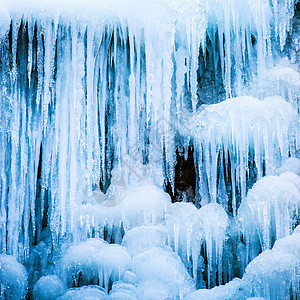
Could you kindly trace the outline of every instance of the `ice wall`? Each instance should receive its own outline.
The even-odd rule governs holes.
[[[179,144],[176,135],[180,126],[190,131],[185,121],[201,101],[198,91],[198,51],[200,46],[204,54],[208,38],[215,45],[212,50],[221,54],[213,56],[218,60],[213,63],[220,66],[225,89],[228,96],[242,94],[243,81],[250,83],[252,77],[260,77],[270,60],[274,59],[277,50],[283,47],[290,28],[293,1],[277,1],[258,3],[254,1],[193,1],[188,3],[177,1],[150,2],[146,1],[78,1],[70,3],[59,1],[43,2],[29,1],[25,7],[21,1],[3,1],[3,18],[1,22],[1,158],[1,211],[2,218],[0,244],[3,251],[28,257],[30,240],[39,239],[43,217],[47,214],[54,242],[74,228],[76,206],[90,202],[94,187],[100,184],[105,191],[111,182],[111,169],[117,169],[116,173],[128,183],[139,179],[146,174],[156,178],[159,173],[173,185],[175,156],[175,146]],[[216,163],[218,151],[211,149],[211,156],[206,160],[208,176],[208,194],[206,198],[216,199]],[[234,137],[237,145],[243,144],[236,163],[241,170],[247,158],[247,146],[240,136]],[[241,194],[245,194],[245,175],[241,171],[231,175],[233,188],[236,177],[241,176]],[[226,154],[226,141],[220,140],[204,148],[203,153],[207,156],[208,149],[221,142]],[[263,153],[260,148],[255,154],[260,161]],[[278,137],[279,145],[286,143],[285,139]],[[258,162],[258,178],[262,173],[261,166]],[[288,149],[284,148],[281,154],[286,157]],[[233,198],[233,212],[236,206]]]
[[[299,219],[299,194],[296,175],[287,175],[293,183],[287,184],[283,174],[277,177],[284,162],[299,155],[299,72],[284,56],[291,28],[294,0],[266,0],[195,0],[187,2],[183,0],[39,1],[1,0],[0,8],[0,252],[12,254],[32,269],[39,264],[33,257],[43,260],[37,273],[42,272],[55,251],[66,253],[62,265],[71,270],[64,279],[71,288],[74,274],[83,266],[83,283],[100,282],[106,290],[91,287],[68,291],[64,297],[79,297],[84,294],[103,296],[112,288],[111,299],[123,293],[145,298],[147,294],[157,297],[173,292],[174,297],[183,297],[182,290],[193,289],[192,278],[197,287],[212,287],[232,279],[230,268],[239,259],[242,274],[247,263],[263,250],[271,248],[275,241],[289,234]],[[174,188],[174,168],[176,161],[176,148],[186,149],[193,144],[199,198],[198,209],[192,204],[170,204],[170,197],[162,191],[165,182],[169,183],[171,192]],[[159,266],[154,264],[151,276],[144,282],[140,279],[149,275],[140,261],[148,257],[160,257],[161,262],[171,262],[181,277],[178,288],[168,281],[168,264],[160,278],[152,278]],[[135,256],[133,267],[140,277],[130,292],[122,284],[111,287],[111,281],[121,281],[131,260],[130,254]],[[104,238],[108,241],[125,245],[129,252],[121,246],[92,245],[81,244],[88,238]],[[129,241],[136,225],[138,234],[146,235],[137,248]],[[97,270],[87,260],[77,262],[75,253],[87,255],[92,251]],[[228,243],[237,243],[232,248],[238,258],[223,259],[231,250],[225,249]],[[257,214],[264,198],[268,199],[263,215]],[[266,188],[254,183],[265,176]],[[157,244],[147,236],[147,232],[160,238]],[[73,243],[75,248],[64,251],[64,246]],[[110,252],[123,257],[116,262]],[[29,274],[33,283],[40,276]],[[175,251],[164,250],[165,242]],[[238,228],[228,229],[228,224],[234,224]],[[239,224],[245,240],[241,241]],[[236,286],[234,282],[228,286],[234,290]]]

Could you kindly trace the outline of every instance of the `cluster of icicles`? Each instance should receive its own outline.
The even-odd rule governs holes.
[[[71,8],[64,4],[45,2],[43,8],[33,0],[22,11],[22,4],[7,2],[0,15],[0,128],[0,251],[15,256],[28,266],[31,286],[44,274],[59,272],[46,260],[57,259],[55,250],[66,254],[60,261],[67,273],[48,281],[70,287],[97,283],[105,288],[98,293],[117,292],[116,282],[132,284],[137,290],[131,292],[143,298],[153,286],[171,296],[182,298],[192,293],[195,288],[208,288],[226,283],[236,276],[242,276],[246,267],[260,252],[271,248],[275,241],[291,234],[299,219],[299,169],[288,166],[284,173],[281,166],[294,159],[293,165],[297,165],[296,155],[299,150],[299,121],[297,97],[299,73],[288,67],[284,68],[286,75],[276,91],[280,96],[274,97],[267,84],[273,82],[267,69],[273,65],[276,52],[284,48],[290,28],[294,1],[190,1],[119,1],[88,1],[84,4],[78,1]],[[199,210],[193,204],[179,203],[171,205],[169,196],[162,192],[164,180],[170,182],[173,189],[177,146],[186,148],[194,143],[198,181],[197,190],[202,206]],[[204,54],[209,38],[212,45],[215,66],[219,65],[227,100],[217,104],[200,106],[199,89],[199,48]],[[267,292],[267,285],[244,294],[270,297],[280,292],[298,294],[297,286],[292,275],[284,288]],[[2,280],[0,291],[9,295],[10,279]],[[158,257],[158,267],[150,259],[149,268],[142,263],[145,257]],[[292,259],[288,271],[295,274],[299,261]],[[161,265],[173,272],[154,276]],[[87,259],[86,254],[98,250],[103,254]],[[13,264],[9,258],[1,256],[1,264]],[[101,239],[123,245],[109,246]],[[68,250],[64,249],[71,243],[79,244]],[[88,238],[97,238],[85,244],[80,243]],[[258,82],[261,89],[249,89]],[[242,97],[246,94],[265,99]],[[21,266],[22,282],[26,282]]]

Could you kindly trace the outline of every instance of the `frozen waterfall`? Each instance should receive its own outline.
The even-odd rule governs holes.
[[[36,1],[0,0],[0,299],[193,299],[247,299],[253,297],[268,299],[298,299],[300,294],[300,230],[300,22],[300,3],[296,0],[51,0]]]

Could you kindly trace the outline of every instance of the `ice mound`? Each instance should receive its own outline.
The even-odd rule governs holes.
[[[231,281],[226,284],[227,285],[222,285],[215,287],[211,289],[201,289],[197,291],[192,293],[185,298],[187,300],[197,300],[201,299],[210,300],[240,300],[245,299],[244,292],[244,288],[243,286],[244,284],[242,280],[238,278],[236,278]]]
[[[25,267],[17,261],[15,257],[10,255],[4,254],[0,254],[0,292],[1,300],[3,296],[3,299],[25,299],[26,294],[27,282],[27,273]]]
[[[119,280],[123,275],[127,267],[130,263],[131,258],[125,247],[114,244],[108,244],[103,240],[94,238],[96,239],[90,239],[75,246],[70,247],[62,258],[60,263],[61,267],[61,275],[64,279],[69,287],[79,286],[91,284],[98,284],[102,286],[107,290],[108,290],[113,282]]]
[[[164,282],[155,279],[153,280],[146,280],[141,282],[137,287],[136,294],[137,292],[138,299],[152,300],[167,299],[174,299],[178,298],[178,296],[172,287]]]
[[[161,247],[166,244],[167,234],[166,230],[163,226],[157,225],[142,225],[129,230],[128,230],[123,238],[122,245],[127,248],[129,253],[133,256],[151,247]]]
[[[202,190],[202,198],[207,201],[216,200],[219,193],[227,195],[232,201],[233,213],[236,213],[237,201],[233,192],[236,186],[240,187],[241,198],[245,197],[248,187],[265,174],[270,175],[275,173],[276,167],[280,167],[282,162],[295,152],[295,146],[299,133],[299,117],[292,105],[280,97],[269,97],[261,101],[252,97],[240,97],[227,100],[218,104],[208,106],[194,118],[194,131],[200,176],[200,191]],[[205,192],[206,181],[208,184],[208,193]]]
[[[184,295],[189,292],[194,288],[194,284],[180,259],[169,247],[159,248],[152,247],[133,257],[131,267],[137,276],[137,280],[140,284],[144,281],[152,281],[159,282],[165,286],[164,290],[171,291],[174,298]],[[148,290],[150,287],[151,293],[157,293],[153,287],[151,289],[151,284],[148,283],[139,288]],[[173,297],[169,295],[171,299]]]
[[[249,192],[247,196],[243,201],[238,212],[238,217],[241,223],[242,231],[246,243],[247,255],[247,259],[252,259],[258,254],[260,250],[270,249],[273,245],[275,241],[288,235],[292,232],[293,227],[299,222],[300,204],[300,176],[290,172],[286,172],[278,176],[267,176],[258,181]]]
[[[300,159],[293,157],[291,157],[284,161],[281,167],[278,171],[277,173],[281,174],[282,173],[289,171],[295,173],[300,176]]]
[[[291,235],[277,241],[276,242],[272,250],[266,250],[251,262],[248,264],[243,280],[248,290],[248,294],[252,296],[263,297],[266,299],[296,299],[300,291],[300,281],[299,277],[300,267],[300,258],[299,253],[300,237],[300,233],[294,233]]]
[[[34,287],[33,292],[33,298],[37,300],[53,300],[66,293],[66,288],[60,278],[56,275],[48,275],[46,276],[42,276],[37,282]]]
[[[113,194],[112,197],[116,198],[114,204],[116,205],[105,206],[106,198],[99,200],[99,194],[95,196],[95,202],[99,201],[100,203],[95,205],[89,204],[79,207],[78,208],[79,219],[78,230],[82,233],[87,236],[94,230],[99,237],[104,237],[104,230],[108,240],[112,239],[116,242],[121,243],[122,239],[122,230],[126,231],[131,228],[144,224],[148,225],[152,224],[161,223],[164,218],[165,211],[171,202],[170,196],[155,185],[149,184],[150,183],[138,186],[126,186],[124,194],[122,194],[123,199],[117,194]],[[106,201],[109,201],[113,202],[113,198]],[[112,196],[108,195],[108,199]]]
[[[112,289],[109,294],[109,295],[108,299],[112,299],[117,300],[121,299],[124,300],[138,300],[136,293],[136,286],[132,284],[123,282],[122,281],[118,281],[113,284]]]
[[[59,300],[96,300],[94,299],[101,300],[105,300],[107,299],[107,295],[104,289],[98,286],[94,286],[90,285],[92,286],[83,286],[79,288],[73,288],[68,290],[65,294],[58,298],[56,299]]]
[[[285,62],[284,62],[266,71],[264,76],[258,84],[258,88],[261,89],[261,93],[264,97],[269,96],[279,95],[290,102],[296,110],[300,111],[300,103],[298,99],[298,96],[300,92],[300,73],[296,71],[289,66],[284,65]]]
[[[299,294],[300,288],[299,270],[300,272],[300,234],[297,230],[291,235],[277,241],[272,250],[267,249],[249,263],[242,279],[236,278],[224,285],[217,286],[212,289],[201,289],[191,293],[184,299],[191,300],[195,299],[216,300],[222,300],[226,299],[234,300],[255,299],[259,300],[263,299],[267,300],[280,299],[296,299]]]

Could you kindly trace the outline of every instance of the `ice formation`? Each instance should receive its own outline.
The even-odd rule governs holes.
[[[26,290],[28,282],[27,279],[27,273],[25,267],[21,264],[17,262],[16,258],[10,255],[4,254],[0,254],[0,295],[1,299],[20,299],[25,298],[26,294]]]
[[[295,152],[295,147],[299,133],[299,117],[295,109],[281,97],[271,97],[261,100],[251,97],[231,98],[221,103],[206,107],[194,120],[196,124],[195,132],[198,149],[198,160],[200,179],[200,190],[204,199],[209,202],[219,200],[228,210],[226,198],[231,199],[233,215],[237,209],[236,188],[240,197],[244,198],[250,185],[255,181],[266,175],[274,174],[277,167],[281,166],[283,160],[285,160]]]
[[[123,238],[122,243],[123,246],[126,247],[130,254],[133,256],[149,248],[154,247],[162,247],[166,244],[167,234],[166,229],[160,225],[152,226],[147,226],[143,225],[141,226],[135,227],[131,230],[127,231]]]
[[[56,275],[48,275],[46,276],[42,276],[37,282],[34,287],[33,292],[33,298],[37,300],[47,300],[56,299],[66,293],[66,288],[60,278]]]
[[[89,299],[247,299],[253,297],[268,299],[296,299],[299,294],[299,229],[300,211],[300,127],[299,25],[299,2],[291,0],[110,0],[42,1],[0,0],[0,299],[28,298]],[[184,181],[176,171],[178,153],[186,159],[190,150],[197,185],[188,187],[196,196],[176,203],[176,178]]]
[[[73,300],[90,299],[94,299],[103,300],[107,299],[107,295],[104,289],[103,289],[98,286],[94,286],[90,285],[91,286],[85,286],[75,289],[70,289],[63,295],[57,298],[59,300]]]
[[[262,250],[270,249],[273,245],[275,241],[290,234],[299,220],[300,200],[300,177],[292,172],[286,172],[278,176],[267,176],[258,181],[249,192],[247,196],[242,203],[239,209],[238,217],[241,223],[243,236],[246,242],[247,251],[246,258],[248,263],[248,257],[251,261]]]
[[[288,298],[297,299],[300,291],[299,284],[300,252],[300,237],[299,230],[293,233],[293,234],[275,242],[275,244],[272,250],[266,250],[256,258],[247,266],[245,274],[243,278],[247,284],[247,288],[251,296],[263,297],[267,299],[286,299]]]
[[[145,251],[140,253],[133,257],[131,266],[137,277],[138,282],[142,282],[144,280],[156,280],[162,284],[165,284],[167,290],[170,294],[169,297],[174,298],[179,297],[181,298],[192,290],[194,285],[193,281],[192,281],[179,257],[167,247],[161,248],[152,247]]]
[[[76,286],[76,287],[91,284],[98,284],[108,290],[110,286],[113,282],[121,279],[125,271],[130,264],[131,258],[125,247],[115,244],[108,244],[104,241],[100,239],[90,239],[75,246],[71,246],[66,252],[62,259],[60,273],[63,278],[69,287]]]
[[[119,192],[108,192],[105,196],[101,191],[97,191],[93,203],[82,205],[77,207],[78,211],[78,218],[76,226],[74,229],[75,237],[83,239],[88,236],[102,237],[106,236],[106,240],[113,241],[121,243],[122,239],[122,234],[129,229],[142,224],[146,224],[150,225],[162,222],[166,208],[170,205],[170,196],[153,184],[147,183],[140,183],[140,185],[119,185]],[[110,205],[111,201],[114,204]],[[99,199],[101,195],[103,198]]]

